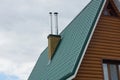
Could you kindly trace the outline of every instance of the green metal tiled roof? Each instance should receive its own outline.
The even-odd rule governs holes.
[[[60,35],[62,36],[62,39],[58,47],[52,60],[50,64],[48,66],[48,49],[45,49],[42,53],[37,62],[28,80],[64,80],[73,75],[74,74],[80,60],[84,50],[89,38],[94,26],[99,14],[103,4],[104,0],[92,0],[81,13],[79,13],[77,17],[66,27]]]

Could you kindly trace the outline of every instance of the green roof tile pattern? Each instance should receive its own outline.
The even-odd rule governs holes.
[[[50,64],[48,66],[48,50],[47,48],[43,51],[36,64],[28,80],[64,80],[73,75],[74,74],[80,60],[84,50],[89,38],[94,26],[99,14],[103,4],[104,0],[92,0],[76,17],[62,32],[60,35],[62,36],[62,39],[58,47],[52,60]]]

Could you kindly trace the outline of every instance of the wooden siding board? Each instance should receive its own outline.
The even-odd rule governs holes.
[[[103,59],[120,60],[120,19],[106,16],[101,16],[100,20],[99,21],[95,31],[92,38],[85,55],[81,65],[78,72],[77,76],[72,80],[104,80],[103,76],[102,61]]]

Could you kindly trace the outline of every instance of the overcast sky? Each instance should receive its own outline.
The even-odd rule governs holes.
[[[54,12],[59,12],[59,32],[61,32],[73,19],[90,1],[91,0],[0,0],[0,80],[27,80],[37,60],[40,55],[40,54],[47,46],[47,36],[50,32],[49,15],[48,13],[51,11]]]

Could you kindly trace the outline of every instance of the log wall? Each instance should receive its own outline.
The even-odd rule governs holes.
[[[102,64],[102,60],[104,59],[119,60],[120,60],[120,18],[107,16],[101,16],[101,17],[96,28],[90,43],[87,50],[80,67],[76,77],[76,78],[72,80],[104,80]]]

